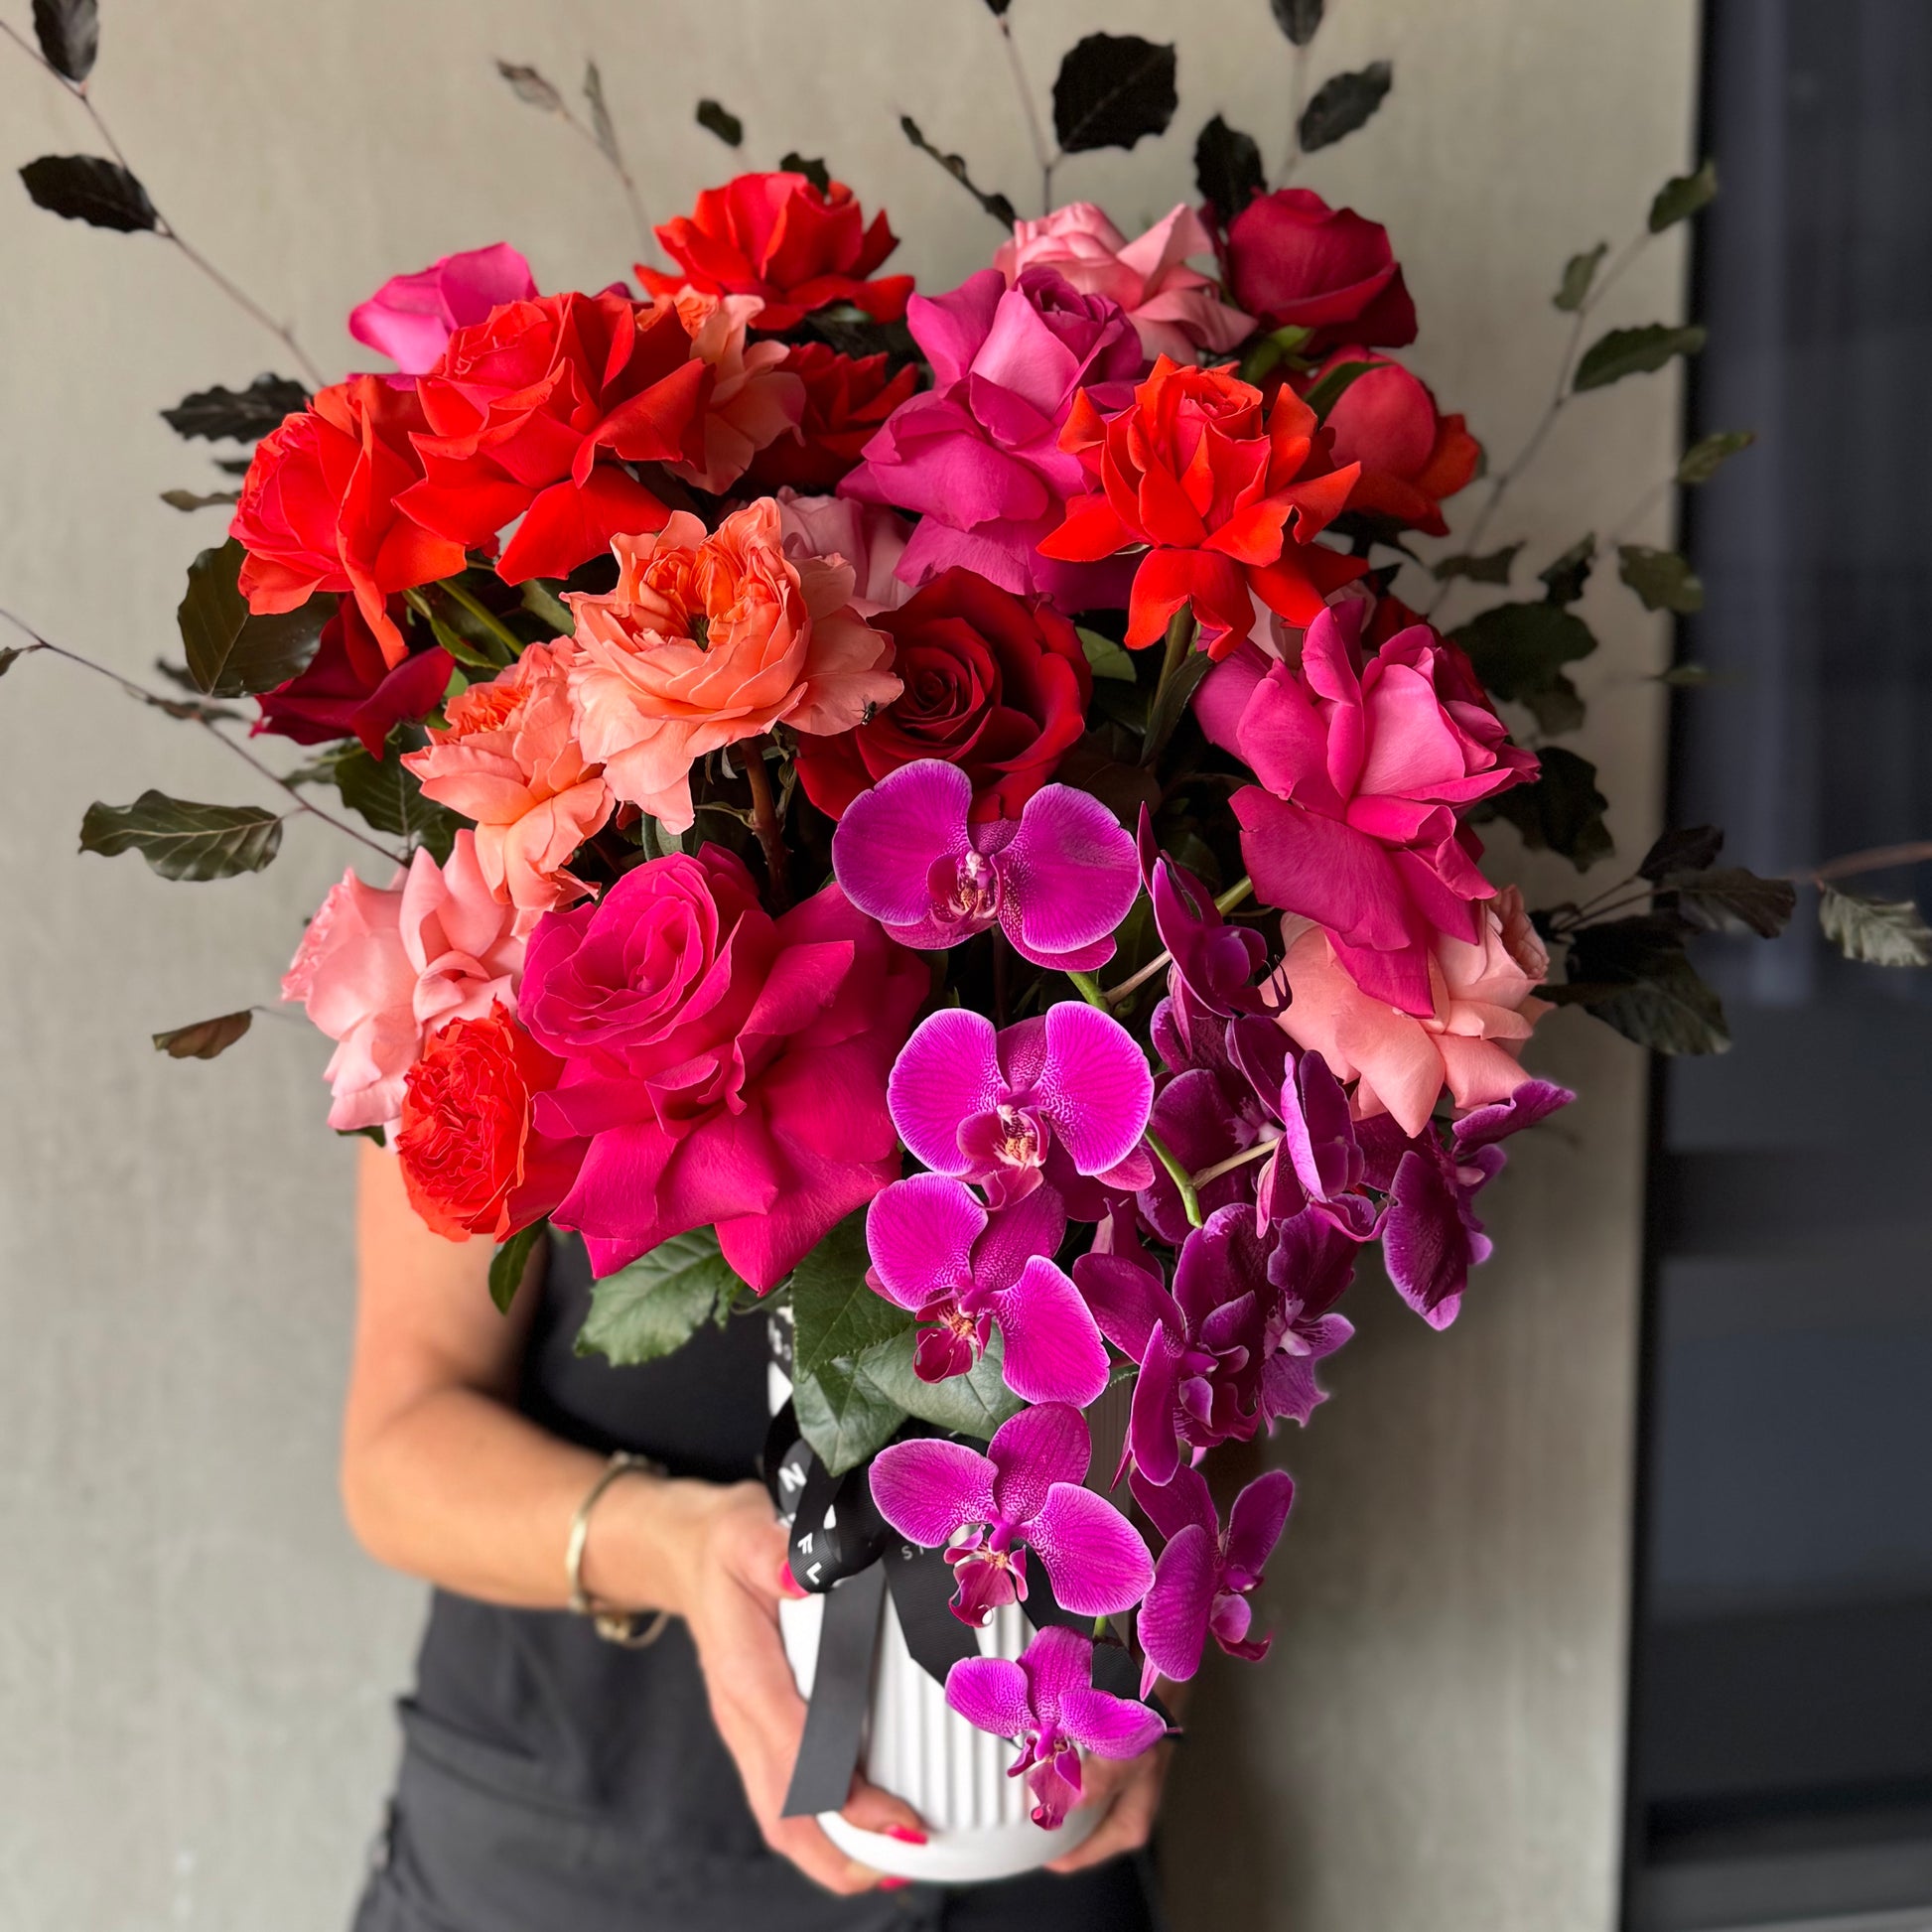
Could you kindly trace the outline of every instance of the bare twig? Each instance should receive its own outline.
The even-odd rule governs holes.
[[[777,815],[775,798],[762,756],[764,740],[754,740],[746,749],[745,764],[753,798],[750,825],[758,838],[764,858],[773,909],[782,911],[788,903],[787,856]]]
[[[996,17],[998,30],[1002,38],[1031,142],[1041,177],[1042,216],[1050,212],[1052,206],[1052,175],[1060,156],[1057,152],[1049,152],[1035,106],[1031,85],[1007,16],[1002,14]]]

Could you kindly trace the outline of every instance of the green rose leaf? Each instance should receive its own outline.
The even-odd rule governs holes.
[[[346,805],[361,815],[372,828],[427,848],[440,864],[448,858],[464,820],[425,796],[419,779],[401,763],[400,748],[391,741],[382,759],[375,759],[359,745],[346,748],[334,759],[328,773]]]
[[[1471,816],[1500,817],[1515,826],[1528,847],[1553,851],[1571,861],[1581,873],[1612,853],[1614,846],[1604,820],[1607,801],[1594,784],[1595,768],[1590,761],[1560,746],[1540,749],[1541,776],[1534,782],[1513,787],[1482,803]]]
[[[1480,680],[1495,698],[1524,703],[1534,693],[1551,689],[1566,665],[1593,653],[1597,642],[1587,624],[1566,608],[1542,601],[1494,606],[1466,621],[1452,635],[1468,654]]]
[[[1706,436],[1685,453],[1675,473],[1675,480],[1680,485],[1694,486],[1708,482],[1731,458],[1754,444],[1756,437],[1753,431],[1720,431]]]
[[[198,883],[262,870],[273,861],[280,847],[282,826],[277,814],[255,807],[224,806],[178,800],[150,787],[128,806],[116,807],[97,802],[84,813],[79,850],[113,857],[130,850],[139,852],[154,872],[166,879]]]
[[[1075,626],[1084,654],[1094,677],[1098,680],[1118,681],[1131,685],[1138,683],[1132,657],[1121,644],[1099,632],[1083,626]]]
[[[798,1262],[790,1282],[795,1324],[794,1378],[802,1380],[837,1358],[858,1358],[877,1343],[904,1335],[912,1325],[912,1317],[874,1290],[866,1279],[871,1264],[865,1237],[866,1212],[861,1208],[845,1218]]]
[[[1696,213],[1715,200],[1719,190],[1715,160],[1707,159],[1692,175],[1669,179],[1654,199],[1648,213],[1648,227],[1651,232],[1660,232]]]
[[[1432,574],[1440,582],[1458,578],[1477,583],[1499,585],[1507,585],[1514,559],[1524,545],[1520,541],[1484,554],[1459,553],[1439,559],[1431,565]]]
[[[1676,356],[1696,354],[1704,345],[1708,332],[1701,326],[1670,327],[1659,323],[1609,331],[1590,345],[1579,362],[1572,388],[1578,393],[1609,385],[1629,375],[1657,371]]]
[[[1705,590],[1685,558],[1676,552],[1626,544],[1618,546],[1619,576],[1649,611],[1667,611],[1684,616],[1702,610]]]
[[[827,1362],[814,1374],[794,1379],[793,1405],[800,1432],[834,1477],[860,1464],[888,1443],[905,1420],[905,1413],[893,1403],[860,1367],[844,1359]]]
[[[500,1313],[507,1313],[527,1271],[530,1256],[538,1241],[546,1233],[547,1221],[541,1218],[514,1233],[494,1250],[488,1270],[487,1286],[492,1303]]]
[[[1600,242],[1591,249],[1572,256],[1566,263],[1553,304],[1559,311],[1574,313],[1581,309],[1587,299],[1596,271],[1607,252],[1608,243]]]
[[[970,1373],[927,1384],[916,1376],[911,1343],[906,1337],[876,1345],[858,1363],[876,1391],[909,1415],[946,1430],[988,1441],[998,1427],[1026,1405],[1007,1388],[1003,1376],[1003,1342],[996,1328],[985,1352]]]
[[[601,1352],[617,1366],[638,1365],[670,1354],[683,1345],[723,1300],[735,1296],[739,1279],[723,1258],[714,1228],[704,1227],[671,1237],[626,1267],[592,1284],[592,1308],[574,1344],[579,1357]]]
[[[189,568],[188,585],[177,614],[190,675],[199,691],[221,699],[266,693],[299,674],[314,658],[324,626],[337,610],[337,597],[318,593],[289,613],[253,617],[236,581],[246,552],[230,537],[220,547],[202,551]]]
[[[1826,885],[1822,886],[1819,915],[1822,930],[1848,959],[1891,967],[1920,967],[1932,965],[1932,934],[1913,899],[1887,900]]]

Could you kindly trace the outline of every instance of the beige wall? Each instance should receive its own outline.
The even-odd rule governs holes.
[[[155,783],[193,797],[259,799],[253,779],[186,732],[40,658],[0,685],[0,1927],[320,1932],[342,1925],[392,1748],[385,1702],[405,1678],[417,1593],[362,1562],[338,1521],[332,1467],[348,1311],[347,1155],[322,1128],[319,1041],[274,1022],[211,1066],[157,1060],[146,1033],[265,997],[305,913],[348,852],[300,825],[265,879],[193,887],[71,852],[83,806]],[[1273,1587],[1281,1644],[1263,1672],[1209,1690],[1176,1795],[1174,1853],[1193,1924],[1234,1903],[1294,1932],[1567,1932],[1607,1926],[1618,1753],[1641,1062],[1568,1021],[1552,1028],[1544,1065],[1587,1089],[1575,1119],[1526,1150],[1494,1204],[1503,1254],[1443,1337],[1373,1296],[1314,1431],[1283,1448],[1305,1490]],[[626,211],[609,177],[568,132],[507,97],[488,58],[533,59],[565,85],[594,51],[653,213],[678,210],[730,158],[688,119],[701,92],[745,116],[752,162],[820,151],[908,236],[903,264],[940,288],[982,262],[994,230],[894,129],[904,110],[1021,199],[1033,181],[989,21],[976,0],[553,0],[541,9],[509,0],[109,0],[97,96],[160,206],[340,369],[351,354],[340,317],[388,272],[506,235],[528,251],[543,287],[601,285],[633,259]],[[1560,338],[1545,297],[1568,251],[1625,231],[1688,147],[1694,18],[1687,0],[1332,0],[1317,69],[1393,55],[1398,87],[1378,121],[1301,177],[1389,222],[1425,318],[1420,366],[1506,453],[1533,419]],[[161,244],[59,223],[1,185],[0,597],[66,642],[135,672],[168,647],[184,563],[218,527],[155,501],[212,474],[153,413],[189,389],[287,361]],[[1181,114],[1159,145],[1068,163],[1059,184],[1134,220],[1189,193],[1191,134],[1214,108],[1279,147],[1287,53],[1257,0],[1175,10],[1155,0],[1020,0],[1012,18],[1040,81],[1076,35],[1097,25],[1182,35]],[[1530,535],[1545,550],[1614,520],[1669,460],[1674,394],[1660,379],[1600,398],[1561,431],[1498,536]],[[1589,746],[1615,777],[1625,849],[1644,838],[1657,771],[1659,634],[1599,584]],[[10,49],[0,47],[0,160],[93,147],[79,112]],[[1630,276],[1613,320],[1669,313],[1679,264],[1668,247]],[[1239,1858],[1214,1825],[1250,1820]]]

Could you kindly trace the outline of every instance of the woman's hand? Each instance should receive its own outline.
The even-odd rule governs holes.
[[[810,1817],[783,1818],[780,1813],[802,1736],[805,1715],[780,1638],[776,1610],[780,1594],[795,1591],[786,1563],[786,1538],[763,1488],[755,1482],[723,1487],[674,1483],[689,1517],[682,1537],[678,1607],[687,1622],[702,1667],[714,1721],[741,1773],[747,1799],[766,1844],[832,1892],[847,1894],[903,1884],[846,1857]],[[857,1827],[923,1843],[921,1821],[908,1805],[856,1777],[841,1815]]]
[[[1165,1739],[1133,1759],[1109,1759],[1086,1755],[1081,1765],[1082,1803],[1106,1806],[1101,1822],[1077,1849],[1046,1865],[1048,1870],[1063,1875],[1079,1871],[1146,1846],[1153,1829],[1173,1745]]]

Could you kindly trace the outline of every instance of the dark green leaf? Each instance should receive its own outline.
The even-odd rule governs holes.
[[[1545,602],[1503,604],[1480,613],[1453,632],[1454,639],[1466,650],[1482,683],[1498,699],[1523,702],[1533,693],[1551,688],[1566,665],[1593,653],[1597,642],[1587,624],[1567,609]]]
[[[530,579],[518,588],[522,607],[557,635],[571,635],[574,631],[574,618],[570,609],[542,580]]]
[[[1337,400],[1354,381],[1374,367],[1373,363],[1363,360],[1351,360],[1337,363],[1330,367],[1306,392],[1303,399],[1313,412],[1318,422],[1324,421]]]
[[[1535,782],[1510,788],[1491,799],[1479,816],[1499,816],[1515,826],[1529,848],[1550,850],[1570,860],[1581,873],[1612,853],[1614,847],[1603,818],[1608,802],[1594,785],[1595,767],[1591,762],[1560,746],[1540,750],[1541,774]]]
[[[1592,532],[1585,536],[1537,575],[1546,588],[1546,602],[1559,607],[1567,607],[1581,600],[1589,577],[1595,554],[1594,537]]]
[[[1654,843],[1637,866],[1637,875],[1655,883],[1674,873],[1700,872],[1712,866],[1722,851],[1725,835],[1720,827],[1703,825],[1666,830]]]
[[[34,203],[61,216],[119,232],[154,232],[160,225],[158,214],[141,183],[119,163],[96,156],[44,156],[25,165],[19,172]]]
[[[1180,662],[1173,672],[1158,690],[1151,709],[1140,760],[1143,769],[1150,769],[1155,765],[1186,711],[1194,693],[1214,665],[1204,650],[1192,649]]]
[[[792,1304],[795,1323],[794,1378],[806,1377],[837,1358],[855,1359],[878,1342],[905,1335],[913,1324],[910,1316],[872,1288],[866,1279],[870,1264],[865,1232],[866,1214],[862,1209],[846,1217],[797,1264],[792,1277]]]
[[[826,162],[821,158],[808,158],[792,150],[781,157],[779,165],[781,171],[802,175],[823,195],[830,195],[831,177]]]
[[[1089,731],[1068,750],[1055,773],[1056,780],[1098,798],[1112,810],[1123,825],[1135,825],[1143,804],[1152,812],[1161,804],[1161,788],[1151,772],[1136,762],[1139,748],[1120,725],[1109,723]]]
[[[1309,45],[1322,22],[1324,0],[1270,0],[1273,15],[1282,32],[1298,48]]]
[[[1659,232],[1699,211],[1714,200],[1719,190],[1715,161],[1707,159],[1694,174],[1670,179],[1655,197],[1648,213],[1648,227],[1651,232]]]
[[[33,0],[32,18],[39,45],[49,64],[69,79],[77,83],[85,80],[94,66],[98,50],[98,16],[96,0]]]
[[[156,1034],[152,1036],[154,1047],[174,1059],[194,1058],[207,1060],[214,1058],[249,1032],[252,1024],[252,1009],[244,1009]]]
[[[373,759],[361,745],[345,748],[334,759],[331,775],[346,805],[361,815],[373,829],[424,847],[440,862],[448,858],[456,835],[464,822],[446,808],[425,797],[419,779],[402,764],[398,750],[392,743],[381,759]]]
[[[1535,719],[1540,735],[1545,738],[1557,737],[1580,729],[1587,716],[1585,702],[1579,690],[1567,675],[1559,673],[1548,686],[1528,693],[1522,701]]]
[[[737,148],[743,144],[744,132],[742,121],[715,99],[705,98],[698,102],[695,116],[697,123],[730,147]]]
[[[1633,591],[1648,610],[1688,615],[1703,608],[1704,592],[1701,580],[1692,572],[1687,561],[1677,552],[1627,544],[1618,546],[1619,577]]]
[[[1361,126],[1375,113],[1393,85],[1392,63],[1380,60],[1359,70],[1335,74],[1325,81],[1309,101],[1299,123],[1300,146],[1306,154],[1330,146]]]
[[[1654,956],[1643,973],[1625,980],[1594,980],[1544,990],[1558,1004],[1579,1005],[1641,1046],[1666,1054],[1710,1054],[1727,1051],[1731,1042],[1720,996],[1703,980],[1681,948]],[[1585,927],[1585,933],[1611,929]]]
[[[1819,914],[1821,928],[1848,959],[1892,967],[1923,967],[1932,964],[1932,934],[1913,899],[1886,900],[1827,885],[1822,886]]]
[[[171,488],[160,492],[160,500],[172,507],[185,512],[222,505],[231,505],[239,501],[239,490],[231,490],[200,493],[184,488]]]
[[[985,0],[990,12],[997,18],[1004,18],[1010,8],[1011,0]]]
[[[1220,225],[1225,227],[1267,189],[1258,143],[1250,135],[1231,127],[1218,112],[1202,127],[1194,149],[1195,182],[1201,199],[1213,209]]]
[[[497,70],[519,99],[540,109],[560,113],[566,112],[562,95],[534,67],[508,63],[498,59],[495,64]]]
[[[487,1283],[490,1299],[500,1314],[507,1314],[528,1270],[531,1255],[539,1240],[544,1236],[547,1224],[544,1218],[539,1219],[517,1231],[494,1249],[488,1269]]]
[[[384,1130],[379,1124],[358,1128],[333,1130],[342,1138],[365,1138],[379,1148],[386,1148],[386,1135]]]
[[[1561,311],[1573,313],[1579,310],[1587,299],[1596,271],[1607,251],[1607,243],[1600,242],[1589,250],[1573,256],[1566,262],[1559,289],[1553,299],[1553,305]]]
[[[1003,1342],[997,1328],[985,1353],[970,1373],[932,1384],[921,1381],[915,1372],[912,1347],[905,1336],[875,1346],[856,1364],[876,1391],[906,1414],[945,1430],[988,1440],[999,1427],[1025,1406],[1006,1386],[1003,1375]]]
[[[594,135],[600,149],[615,168],[621,170],[622,162],[615,126],[609,111],[600,71],[594,59],[587,63],[583,91],[589,107]]]
[[[1697,485],[1706,483],[1732,457],[1752,445],[1756,439],[1753,431],[1720,431],[1706,436],[1685,453],[1676,471],[1675,481],[1682,485]]]
[[[1674,894],[1679,912],[1705,930],[1747,932],[1763,938],[1774,938],[1785,928],[1795,907],[1796,891],[1789,881],[1763,878],[1741,868],[1699,869],[1667,875],[1659,884],[1661,890]]]
[[[186,396],[178,405],[160,412],[164,420],[183,438],[255,442],[278,428],[287,415],[305,409],[309,397],[302,383],[264,371],[243,390],[235,391],[219,385]]]
[[[1659,323],[1609,331],[1590,345],[1578,364],[1573,386],[1578,393],[1606,386],[1632,374],[1651,372],[1661,368],[1676,356],[1696,354],[1705,344],[1707,331],[1701,326],[1670,327]]]
[[[237,575],[246,553],[233,537],[218,547],[201,552],[188,571],[188,587],[177,613],[190,675],[198,689],[208,696],[231,698],[268,692],[299,674],[314,657],[323,628],[336,610],[337,598],[319,593],[291,613],[253,617],[237,585]]]
[[[1242,380],[1258,384],[1283,361],[1296,353],[1313,333],[1311,329],[1300,326],[1286,326],[1263,337],[1247,349],[1239,366]]]
[[[232,807],[177,800],[151,788],[126,807],[91,804],[82,820],[80,850],[110,856],[137,850],[155,873],[169,880],[200,882],[262,870],[276,858],[283,830],[278,815],[256,807]]]
[[[32,646],[0,646],[0,677],[4,675],[20,657],[26,654]]]
[[[817,1373],[794,1380],[792,1401],[801,1434],[834,1477],[856,1467],[888,1443],[905,1420],[905,1413],[879,1390],[865,1371],[849,1361],[838,1360],[825,1364]]]
[[[988,214],[1010,228],[1017,218],[1013,205],[1004,195],[980,190],[971,180],[963,156],[943,152],[926,139],[916,122],[908,115],[901,114],[899,121],[901,131],[912,145],[935,161],[965,189]]]
[[[592,1284],[592,1307],[575,1342],[578,1356],[602,1353],[618,1366],[638,1365],[670,1354],[683,1345],[699,1325],[711,1317],[720,1300],[735,1295],[738,1278],[722,1257],[714,1230],[706,1226],[669,1238],[625,1268]]]
[[[1716,680],[1708,667],[1695,662],[1687,662],[1671,667],[1658,675],[1658,681],[1672,688],[1697,689],[1708,687]]]
[[[1520,541],[1481,555],[1460,553],[1438,559],[1431,567],[1433,576],[1440,582],[1459,578],[1478,583],[1504,585],[1508,583],[1514,559],[1523,546]]]
[[[1084,37],[1065,55],[1052,87],[1055,130],[1062,153],[1071,154],[1109,147],[1131,149],[1143,138],[1164,133],[1176,107],[1175,77],[1176,60],[1173,44],[1155,44],[1138,36],[1097,33]]]
[[[1121,644],[1099,632],[1080,625],[1077,632],[1087,661],[1095,679],[1118,681],[1133,685],[1137,680],[1132,657]]]

